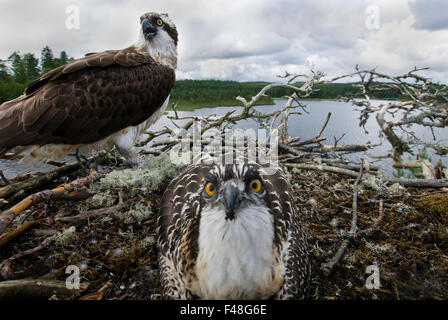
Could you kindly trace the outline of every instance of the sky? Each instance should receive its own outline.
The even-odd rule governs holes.
[[[140,29],[139,18],[141,14],[150,11],[167,13],[177,27],[179,35],[177,79],[210,79],[248,81],[279,81],[279,74],[306,72],[311,66],[331,77],[353,72],[356,65],[392,75],[404,74],[416,67],[431,67],[422,73],[436,81],[448,83],[448,1],[444,0],[272,0],[92,0],[0,0],[0,59],[6,59],[14,50],[22,53],[33,52],[38,58],[42,48],[47,44],[57,55],[63,49],[71,56],[78,58],[89,52],[125,48],[136,41]]]

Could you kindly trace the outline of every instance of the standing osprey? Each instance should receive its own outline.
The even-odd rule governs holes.
[[[159,262],[163,297],[169,299],[265,299],[273,297],[279,299],[298,299],[305,298],[309,295],[311,269],[309,261],[306,237],[302,229],[297,209],[291,195],[291,186],[281,169],[277,167],[275,173],[256,163],[250,164],[246,162],[233,165],[201,164],[191,165],[186,171],[171,182],[163,196],[157,230],[158,235]]]
[[[110,50],[98,53],[88,54],[84,57],[50,71],[37,80],[28,85],[23,95],[0,106],[0,155],[16,146],[23,146],[17,154],[25,156],[24,161],[43,159],[57,159],[76,149],[104,149],[115,145],[120,153],[132,164],[136,164],[138,159],[134,146],[138,136],[159,119],[168,104],[169,96],[175,82],[175,69],[177,65],[177,52],[178,34],[175,26],[167,15],[151,12],[140,16],[141,30],[137,43],[123,50]]]

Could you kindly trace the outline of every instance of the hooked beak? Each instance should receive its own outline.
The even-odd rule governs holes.
[[[226,211],[226,220],[228,219],[233,220],[235,217],[235,207],[238,206],[239,202],[239,190],[237,186],[235,186],[232,182],[228,182],[224,185],[223,192],[223,196],[222,201],[225,207]]]
[[[157,33],[157,29],[148,19],[144,19],[142,22],[142,29],[145,39],[148,40],[152,39],[156,34]]]

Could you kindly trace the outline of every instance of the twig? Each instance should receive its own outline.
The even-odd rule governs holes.
[[[45,190],[31,195],[26,198],[8,210],[4,211],[0,214],[0,234],[2,234],[10,223],[14,220],[17,215],[25,210],[32,205],[36,204],[45,200],[48,200],[56,196],[61,195],[67,192],[73,191],[75,188],[79,188],[93,181],[95,181],[103,177],[105,173],[100,173],[93,171],[90,175],[84,178],[80,178],[72,182],[64,184],[54,189],[50,190]]]
[[[111,215],[115,218],[122,219],[116,212],[124,208],[128,205],[124,202],[120,202],[120,203],[114,206],[107,208],[103,208],[95,210],[88,211],[74,216],[62,217],[55,220],[57,221],[67,223],[78,226],[85,224],[91,219],[93,219],[107,215]]]
[[[25,232],[31,228],[39,224],[41,222],[37,220],[34,221],[31,221],[18,226],[16,229],[6,234],[1,235],[0,238],[0,248],[7,244],[8,243],[12,240]]]
[[[56,239],[59,234],[60,233],[58,233],[49,237],[44,240],[37,246],[31,249],[26,250],[18,253],[3,261],[0,265],[0,273],[3,273],[3,268],[7,265],[8,265],[13,261],[17,259],[21,258],[25,256],[30,255],[43,249],[56,240]]]
[[[21,190],[28,191],[37,189],[42,186],[58,178],[66,175],[80,168],[79,163],[72,163],[61,167],[57,169],[44,174],[27,180],[23,182],[19,182],[13,183],[4,187],[0,188],[0,198],[4,198],[6,199]]]
[[[393,178],[389,179],[385,179],[386,184],[391,184],[398,183],[404,186],[409,187],[434,188],[441,188],[448,187],[448,183],[446,180],[414,179]],[[356,179],[357,175],[355,171],[331,166],[323,165],[318,165],[303,163],[285,163],[284,165],[288,167],[293,167],[299,169],[308,170],[325,171],[349,176]]]
[[[379,214],[378,216],[373,223],[367,230],[366,233],[371,233],[376,230],[377,230],[378,227],[383,218],[384,214],[383,205],[383,199],[380,199],[379,204]]]
[[[358,193],[358,185],[362,178],[364,172],[363,159],[361,159],[361,167],[358,175],[354,185],[354,191],[352,209],[352,219],[350,231],[348,232],[347,237],[342,243],[335,255],[330,261],[322,265],[322,270],[326,276],[330,275],[335,265],[338,263],[345,253],[352,239],[356,237],[358,213],[357,209]]]
[[[9,180],[5,177],[3,172],[4,171],[0,170],[0,181],[2,181],[4,185],[8,185],[10,184]]]

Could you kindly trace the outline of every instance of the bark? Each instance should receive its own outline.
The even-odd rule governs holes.
[[[43,299],[47,300],[54,295],[59,299],[71,299],[79,295],[88,288],[88,282],[80,283],[80,289],[67,289],[65,281],[57,281],[38,279],[22,279],[20,280],[13,280],[0,282],[0,300],[6,299],[10,300],[19,299]]]

